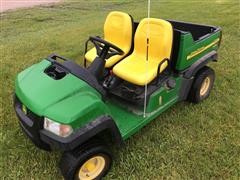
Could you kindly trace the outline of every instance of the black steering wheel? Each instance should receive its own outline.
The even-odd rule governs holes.
[[[90,36],[89,39],[94,45],[96,49],[98,57],[99,57],[104,60],[109,58],[115,55],[122,55],[124,54],[123,50],[122,50],[118,47],[111,43],[102,39],[99,37],[94,37]]]

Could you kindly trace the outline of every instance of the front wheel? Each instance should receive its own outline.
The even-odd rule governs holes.
[[[78,148],[79,149],[72,151],[74,152],[66,152],[64,153],[60,162],[60,167],[62,174],[66,180],[98,180],[105,176],[109,170],[111,166],[112,162],[112,157],[111,153],[105,145],[99,144],[89,144]]]
[[[192,86],[190,90],[190,92],[188,98],[189,101],[194,103],[198,103],[202,101],[207,98],[209,96],[213,86],[215,78],[215,73],[213,69],[209,67],[206,66],[204,67],[198,71],[196,75]]]

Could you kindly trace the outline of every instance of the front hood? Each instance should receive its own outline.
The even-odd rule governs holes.
[[[44,60],[39,63],[34,65],[20,73],[17,77],[15,86],[16,88],[16,93],[18,97],[29,109],[35,113],[40,116],[44,116],[47,109],[57,105],[57,104],[62,103],[68,99],[75,97],[73,96],[82,97],[89,97],[88,100],[101,99],[100,94],[86,83],[73,75],[69,73],[63,79],[55,80],[44,73],[44,71],[47,67],[51,65],[50,61]]]

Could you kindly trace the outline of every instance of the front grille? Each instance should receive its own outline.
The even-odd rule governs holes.
[[[36,128],[37,127],[38,130],[43,129],[43,120],[44,122],[43,117],[41,117],[32,112],[31,110],[27,108],[27,115],[29,118],[30,119],[35,122],[33,122]]]
[[[40,135],[40,130],[43,129],[43,125],[44,119],[43,117],[39,116],[33,112],[28,108],[27,107],[23,109],[23,105],[20,101],[16,95],[14,95],[14,106],[15,110],[20,122],[19,122],[21,127],[26,134],[32,141],[36,146],[42,149],[46,150],[50,150],[50,146],[48,144],[41,140]]]
[[[40,121],[44,119],[33,112],[29,109],[27,107],[27,114],[26,115],[31,119],[35,119],[33,120],[37,119],[35,120],[40,120]]]
[[[25,112],[27,112],[26,115],[33,123],[33,126],[37,129],[39,130],[43,128],[43,117],[39,116],[33,112],[27,107],[24,105],[25,106],[27,111]],[[22,108],[23,104],[21,102],[16,95],[16,103],[20,105],[22,111],[23,111]]]

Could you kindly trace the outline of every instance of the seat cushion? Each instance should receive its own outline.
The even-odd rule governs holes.
[[[104,28],[104,40],[105,40],[115,45],[121,49],[125,53],[122,55],[117,55],[113,56],[106,60],[105,68],[109,68],[111,67],[128,54],[130,50],[132,45],[133,33],[133,21],[131,17],[126,13],[121,12],[117,11],[112,11],[114,12],[109,13],[105,21]],[[97,56],[95,48],[91,48],[86,54],[85,57],[87,61],[92,62],[96,57]]]
[[[146,57],[147,49],[147,37],[149,40],[148,56],[152,58],[152,60],[162,61],[165,57],[166,58],[170,59],[173,37],[173,29],[171,23],[165,20],[153,18],[146,18],[142,20],[141,20],[137,28],[136,33],[134,39],[134,52],[137,54],[141,54]]]
[[[108,68],[112,67],[115,64],[127,54],[125,53],[122,55],[115,55],[111,57],[108,59],[106,59],[106,62],[105,67]],[[85,54],[85,58],[90,62],[93,62],[97,55],[96,53],[96,49],[95,47],[91,49]]]
[[[127,81],[136,85],[142,86],[149,83],[150,82],[156,77],[158,68],[158,63],[159,62],[150,60],[147,63],[146,58],[142,57],[144,56],[140,56],[133,54],[132,54],[119,63],[118,65],[113,68],[113,72],[119,77]],[[167,66],[167,62],[165,62],[161,67],[160,72],[162,72]]]
[[[167,66],[167,62],[163,63],[158,73],[157,72],[159,64],[166,58],[170,59],[172,45],[173,33],[172,27],[170,23],[164,20],[152,18],[145,18],[139,23],[134,39],[134,43],[135,45],[133,53],[128,57],[124,59],[116,65],[114,66],[113,70],[114,74],[123,79],[134,84],[142,86],[149,83],[158,76],[156,75],[163,71]],[[147,38],[149,39],[148,52],[148,62],[146,61],[147,57]]]

